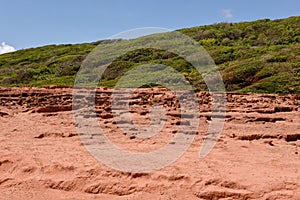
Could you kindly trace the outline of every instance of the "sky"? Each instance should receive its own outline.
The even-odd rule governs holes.
[[[251,21],[264,18],[275,19],[283,18],[300,15],[300,0],[188,0],[47,0],[0,0],[0,53],[33,47],[42,46],[50,44],[61,44],[91,42],[109,38],[114,35],[124,31],[136,28],[151,27],[159,27],[174,30],[190,27],[225,22],[230,22]]]

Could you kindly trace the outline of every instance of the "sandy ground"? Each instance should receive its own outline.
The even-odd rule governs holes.
[[[76,131],[74,118],[71,108],[71,101],[72,90],[67,88],[60,89],[50,88],[43,89],[27,88],[9,89],[0,87],[0,145],[0,199],[121,199],[228,199],[300,199],[300,97],[296,95],[228,94],[228,100],[225,126],[215,147],[205,159],[199,159],[198,155],[203,139],[211,120],[207,94],[198,94],[200,105],[200,123],[197,135],[188,150],[174,163],[161,169],[147,173],[136,173],[122,172],[111,168],[96,160],[86,149]],[[168,144],[177,130],[176,125],[179,119],[176,114],[171,113],[177,110],[171,108],[164,128],[161,133],[152,138],[146,139],[139,139],[122,132],[109,114],[109,91],[105,90],[101,92],[103,102],[98,100],[97,109],[100,123],[108,137],[113,142],[121,148],[134,151],[149,152]],[[152,94],[153,90],[143,90],[135,99],[137,103],[132,106],[132,115],[136,123],[142,123],[150,119],[142,111],[149,108],[149,100],[161,97],[159,101],[164,103],[173,101],[169,94],[162,96],[165,92],[156,92],[157,96],[146,96],[148,103],[142,101],[144,94]]]

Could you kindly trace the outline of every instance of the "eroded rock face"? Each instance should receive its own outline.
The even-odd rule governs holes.
[[[215,147],[208,156],[200,160],[198,154],[209,125],[212,119],[220,117],[211,112],[211,99],[209,93],[203,92],[197,93],[199,105],[199,114],[182,114],[182,107],[173,92],[165,89],[140,89],[132,94],[129,103],[129,110],[123,110],[126,98],[121,95],[114,109],[120,113],[127,112],[132,116],[130,120],[124,117],[117,122],[111,107],[111,97],[114,90],[100,89],[96,92],[95,107],[96,115],[88,113],[82,113],[83,119],[88,120],[96,116],[99,123],[108,138],[116,145],[125,150],[147,153],[161,148],[167,144],[174,144],[171,140],[179,130],[178,126],[184,126],[188,134],[195,135],[195,139],[191,146],[180,159],[171,165],[160,170],[147,173],[127,173],[114,170],[93,158],[87,151],[79,138],[75,127],[80,125],[74,121],[72,109],[72,88],[46,88],[0,88],[0,145],[0,199],[136,199],[300,199],[300,161],[299,157],[300,139],[300,95],[248,94],[227,93],[225,124],[223,131]],[[146,126],[151,123],[150,109],[156,105],[161,106],[167,114],[160,119],[164,125],[161,131],[152,137],[140,139],[137,135],[143,129],[131,129],[130,134],[119,127],[135,124]],[[190,121],[196,117],[200,119],[199,132],[189,131]],[[91,97],[83,97],[81,101],[88,103]]]
[[[43,112],[48,112],[69,111],[72,104],[72,88],[56,88],[52,89],[40,88],[14,88],[10,89],[6,88],[0,88],[0,98],[1,100],[0,105],[5,107],[35,109],[38,108]],[[299,110],[300,100],[299,95],[287,95],[265,94],[243,94],[227,93],[227,112],[237,112],[270,114],[280,112],[290,112]],[[174,108],[179,107],[178,101],[174,93],[165,89],[140,89],[132,95],[131,98],[130,105],[150,105],[156,103],[169,106]],[[96,93],[96,107],[102,109],[109,108],[111,97],[113,91],[108,89],[99,89]],[[206,112],[210,111],[211,99],[208,92],[198,92],[197,96],[199,103],[201,112]],[[45,111],[42,111],[41,107],[43,107]],[[122,103],[122,99],[118,100]]]

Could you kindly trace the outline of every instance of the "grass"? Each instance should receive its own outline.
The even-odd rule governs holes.
[[[300,94],[300,17],[292,17],[284,19],[274,20],[265,19],[251,22],[231,23],[223,23],[177,30],[187,35],[194,39],[208,51],[216,64],[222,76],[227,91],[244,92],[269,93],[293,93]],[[30,86],[61,85],[69,86],[74,84],[75,76],[86,56],[98,45],[106,45],[115,41],[105,40],[93,43],[58,45],[53,45],[16,51],[11,53],[0,55],[0,85],[8,87],[29,85]],[[170,52],[154,49],[147,49],[144,48],[124,54],[120,57],[109,66],[104,73],[101,82],[98,84],[105,87],[114,87],[118,80],[129,71],[140,65],[152,63],[170,66],[181,73],[192,85],[196,89],[203,90],[207,89],[203,78],[189,63],[179,56]],[[147,73],[153,76],[162,78],[164,75],[149,71]],[[175,76],[169,79],[175,83],[179,78]],[[125,85],[130,85],[133,78],[128,78]],[[151,87],[151,83],[145,85]]]

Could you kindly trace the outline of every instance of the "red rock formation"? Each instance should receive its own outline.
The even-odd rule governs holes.
[[[171,165],[160,170],[147,173],[131,173],[114,170],[93,158],[85,148],[78,136],[75,126],[72,110],[72,88],[0,88],[0,145],[0,199],[300,199],[300,161],[299,157],[300,139],[300,95],[248,94],[239,94],[231,93],[227,94],[226,116],[224,129],[215,147],[205,159],[198,159],[198,153],[211,120],[218,116],[211,114],[211,102],[209,93],[204,92],[198,93],[200,125],[198,132],[190,132],[195,135],[195,140],[183,156]],[[124,133],[118,126],[113,115],[110,98],[113,91],[100,89],[96,92],[95,108],[99,123],[110,140],[121,148],[131,151],[150,152],[160,148],[167,144],[172,144],[171,139],[177,133],[179,124],[188,128],[191,115],[182,116],[181,107],[177,99],[171,91],[160,89],[140,89],[131,96],[129,112],[134,123],[145,125],[150,122],[149,111],[150,107],[155,104],[164,106],[166,113],[165,125],[161,132],[151,138],[143,139]],[[132,123],[124,119],[123,124]],[[185,121],[181,122],[179,117],[184,117]],[[120,106],[124,99],[120,99]],[[88,119],[92,116],[83,116]]]

